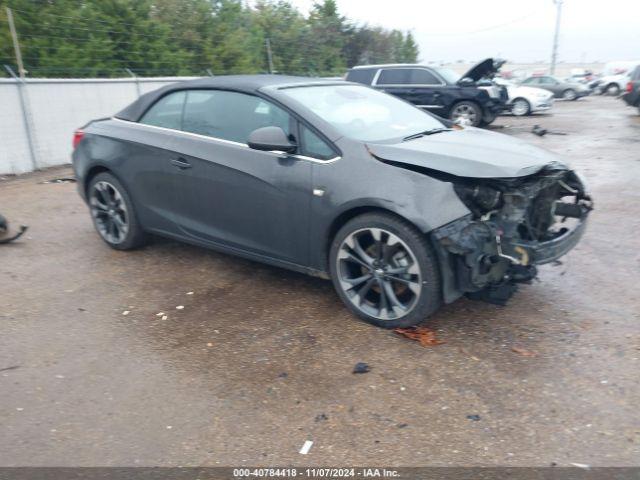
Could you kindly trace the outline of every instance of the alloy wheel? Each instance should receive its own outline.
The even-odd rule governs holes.
[[[529,105],[527,101],[523,99],[519,99],[514,102],[512,110],[512,113],[517,116],[523,116],[529,113]]]
[[[121,194],[114,185],[106,181],[98,181],[93,187],[90,196],[90,200],[91,212],[96,226],[101,236],[108,242],[112,244],[118,244],[124,241],[129,230],[129,217],[126,206]]]
[[[380,320],[393,320],[401,318],[410,313],[418,302],[422,289],[422,278],[418,262],[415,255],[405,242],[389,231],[381,228],[364,228],[351,233],[341,242],[336,260],[336,268],[340,287],[350,302],[363,313]]]
[[[477,125],[477,113],[473,106],[465,103],[463,103],[454,107],[451,117],[454,122],[458,121],[462,119],[467,121],[472,125]]]
[[[576,97],[576,92],[573,90],[569,89],[564,92],[563,97],[566,100],[574,100]]]

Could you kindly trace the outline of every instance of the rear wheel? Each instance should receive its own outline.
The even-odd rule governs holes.
[[[577,96],[576,91],[572,89],[568,89],[563,92],[563,99],[571,101],[576,100]]]
[[[482,113],[480,108],[476,103],[469,101],[462,101],[455,104],[452,108],[450,114],[450,119],[454,122],[458,122],[467,123],[475,127],[480,126],[482,119]]]
[[[616,84],[610,84],[606,87],[605,91],[607,95],[613,96],[617,96],[620,92],[620,87]]]
[[[525,116],[530,114],[531,108],[530,103],[526,99],[522,98],[516,98],[513,102],[512,107],[512,111],[513,115],[518,116]]]
[[[89,184],[88,193],[89,206],[95,228],[101,237],[110,247],[120,250],[129,250],[145,244],[145,235],[137,219],[133,204],[126,190],[119,180],[110,173],[104,172],[95,176]]]
[[[366,322],[385,328],[405,327],[415,325],[423,321],[439,307],[441,296],[440,275],[435,256],[424,234],[415,229],[411,224],[392,215],[384,213],[373,213],[356,217],[343,226],[336,235],[330,248],[330,272],[335,289],[342,300],[351,311]]]

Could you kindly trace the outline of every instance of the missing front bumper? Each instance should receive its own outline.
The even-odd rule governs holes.
[[[503,304],[514,291],[516,283],[529,282],[537,275],[536,266],[549,263],[561,257],[575,247],[586,231],[586,215],[573,228],[559,234],[555,238],[545,241],[527,241],[502,238],[502,227],[498,222],[474,220],[469,216],[464,217],[433,231],[431,237],[439,259],[443,284],[443,299],[447,304],[466,294],[474,294],[474,297]]]

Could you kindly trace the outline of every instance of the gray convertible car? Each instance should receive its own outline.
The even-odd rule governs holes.
[[[97,232],[108,245],[121,251],[141,246],[149,234],[160,235],[333,280],[337,293],[352,312],[372,324],[388,328],[419,324],[441,305],[465,294],[499,303],[507,300],[518,282],[529,282],[536,274],[536,265],[552,262],[574,247],[584,232],[592,202],[579,176],[548,152],[511,137],[474,128],[457,126],[389,95],[355,83],[271,75],[215,77],[174,84],[146,94],[112,118],[93,121],[75,133],[73,163],[81,196],[87,201]]]

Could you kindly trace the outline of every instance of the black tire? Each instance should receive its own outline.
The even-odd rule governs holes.
[[[334,287],[339,296],[350,311],[363,320],[379,327],[392,328],[413,326],[422,322],[439,308],[441,301],[441,278],[436,256],[425,235],[408,222],[391,214],[381,212],[364,214],[354,218],[345,224],[337,233],[332,242],[329,255],[329,268]],[[350,248],[348,243],[358,236],[365,237],[372,231],[381,231],[379,243],[388,242],[378,250],[378,259],[389,259],[370,268],[362,262],[355,262],[350,258],[338,258],[352,256],[357,250]],[[363,278],[368,275],[369,279],[365,281],[361,280],[358,289],[351,280]],[[378,244],[372,243],[364,253],[378,249]],[[363,301],[360,301],[361,294],[368,285]],[[406,310],[398,307],[406,301]],[[363,240],[356,240],[363,249]],[[391,272],[406,269],[403,273]],[[389,278],[384,272],[394,276]],[[356,269],[355,273],[346,271]],[[386,289],[391,288],[391,293]]]
[[[613,96],[617,96],[620,92],[620,88],[617,84],[613,83],[610,83],[605,89],[605,91],[606,95]]]
[[[512,103],[512,114],[515,116],[526,116],[530,115],[531,111],[531,106],[528,100],[519,96],[518,98],[514,99]]]
[[[129,250],[137,248],[146,243],[146,235],[138,221],[133,203],[126,189],[114,175],[108,172],[102,172],[91,179],[87,192],[87,197],[94,226],[102,239],[112,248],[119,250]],[[115,198],[111,204],[108,200],[111,195]],[[121,232],[116,236],[115,231]],[[119,218],[119,224],[115,221]],[[103,205],[108,206],[106,210]]]
[[[481,125],[483,118],[483,114],[479,105],[472,101],[463,100],[455,103],[450,110],[449,118],[454,122],[460,118],[467,118],[470,122],[471,126],[477,127]],[[466,111],[466,115],[462,113]]]
[[[479,126],[487,126],[494,122],[497,119],[498,115],[493,113],[485,113]]]
[[[576,91],[573,89],[569,88],[564,91],[563,90],[562,97],[564,100],[573,101],[577,100],[578,97]]]

